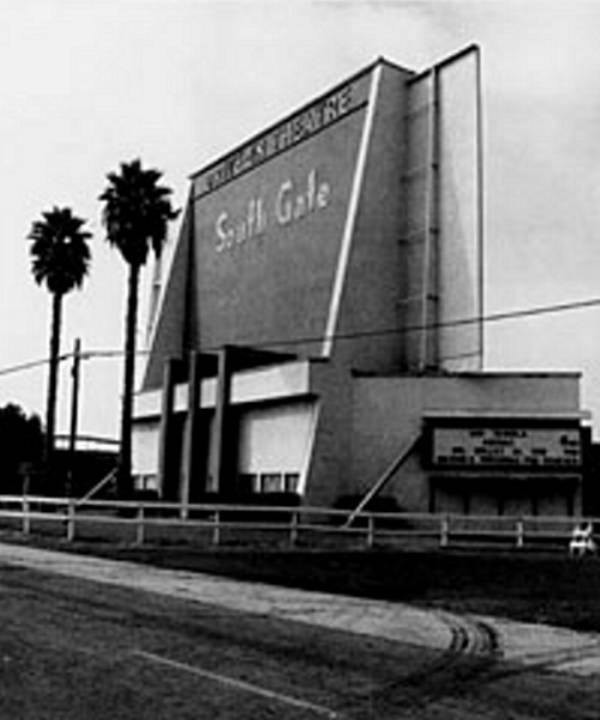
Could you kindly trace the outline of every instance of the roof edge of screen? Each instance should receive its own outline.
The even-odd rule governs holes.
[[[410,83],[417,82],[423,79],[432,73],[433,70],[440,70],[445,66],[453,63],[472,53],[480,53],[480,46],[475,43],[471,43],[463,48],[445,57],[439,61],[419,72],[413,74],[413,76],[407,81]]]
[[[216,167],[230,156],[255,141],[263,135],[273,131],[279,126],[287,122],[350,83],[371,72],[379,65],[384,64],[395,69],[411,74],[416,74],[411,70],[407,69],[380,56],[375,60],[349,76],[316,95],[290,112],[248,137],[189,175],[189,180],[193,182],[198,177]]]

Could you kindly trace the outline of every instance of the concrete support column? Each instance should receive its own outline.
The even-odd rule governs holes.
[[[214,452],[212,453],[210,473],[213,480],[213,489],[221,493],[231,489],[227,487],[228,459],[227,444],[232,441],[228,436],[229,413],[233,353],[234,349],[229,346],[224,346],[218,352],[218,371],[215,412],[213,428],[213,444]],[[230,453],[233,448],[229,447]]]
[[[193,483],[198,481],[198,429],[200,410],[200,395],[202,372],[201,353],[192,350],[189,357],[188,392],[188,409],[186,427],[186,436],[184,445],[185,451],[179,496],[183,513],[190,500],[190,489]]]
[[[163,372],[161,415],[159,434],[158,487],[161,497],[163,496],[168,482],[168,474],[171,463],[171,438],[172,432],[173,410],[174,391],[176,380],[176,376],[180,366],[181,361],[172,357],[165,362]]]

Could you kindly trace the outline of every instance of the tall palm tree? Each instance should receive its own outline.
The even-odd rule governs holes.
[[[44,457],[47,476],[52,475],[56,405],[58,385],[58,371],[63,297],[73,289],[82,285],[84,278],[88,274],[91,256],[88,240],[92,234],[82,229],[86,221],[74,215],[69,207],[59,208],[55,206],[52,210],[42,213],[42,220],[34,221],[27,239],[32,241],[30,248],[32,274],[36,283],[46,286],[52,297],[52,315],[50,341],[50,354],[46,417],[46,437]]]
[[[124,379],[121,419],[121,443],[117,485],[120,498],[127,497],[132,494],[131,461],[131,431],[135,361],[139,274],[151,250],[159,257],[167,235],[168,222],[176,217],[179,211],[172,208],[170,199],[171,189],[157,184],[163,174],[155,169],[142,169],[140,159],[127,163],[121,163],[119,173],[114,172],[107,175],[108,185],[99,198],[104,204],[102,218],[109,244],[118,249],[129,267],[125,343]]]

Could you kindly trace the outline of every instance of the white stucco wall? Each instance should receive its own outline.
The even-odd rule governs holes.
[[[154,420],[143,422],[139,422],[135,424],[134,431],[132,435],[132,471],[134,475],[156,475],[158,471],[159,437],[159,421]]]
[[[239,446],[240,450],[238,469],[240,473],[251,474],[274,473],[298,473],[300,477],[299,491],[303,492],[304,472],[311,446],[313,426],[316,409],[314,402],[300,402],[273,407],[256,408],[245,411],[240,420]]]

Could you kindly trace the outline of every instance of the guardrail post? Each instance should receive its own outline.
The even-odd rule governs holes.
[[[27,496],[23,496],[22,501],[22,533],[26,535],[30,533],[31,528],[30,507],[29,501]]]
[[[367,531],[366,544],[367,548],[372,548],[374,543],[375,520],[371,514],[367,518]]]
[[[441,518],[440,539],[440,547],[447,547],[449,540],[449,519],[446,515]]]
[[[136,520],[136,545],[143,545],[144,541],[144,519],[144,506],[142,502],[138,506]]]
[[[292,547],[296,545],[298,536],[298,513],[294,511],[291,515],[290,529],[290,533],[289,542]]]
[[[524,545],[524,524],[522,519],[519,519],[516,524],[516,546],[521,549]]]
[[[75,500],[70,498],[68,502],[67,513],[67,541],[72,542],[75,537]]]
[[[215,511],[213,519],[214,523],[212,538],[213,545],[219,545],[220,541],[220,511]]]
[[[189,516],[189,510],[187,502],[182,502],[180,506],[179,515],[180,513],[180,519],[183,520],[187,520]]]

